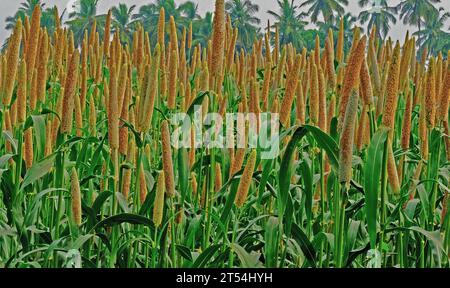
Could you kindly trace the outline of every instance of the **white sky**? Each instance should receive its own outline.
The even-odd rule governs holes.
[[[3,42],[7,34],[4,28],[5,26],[5,20],[7,16],[13,15],[20,5],[23,0],[1,0],[0,19],[0,42]],[[104,13],[110,7],[125,2],[129,5],[136,4],[138,7],[153,1],[151,0],[99,0],[99,6],[98,13]],[[268,9],[277,10],[277,4],[276,0],[254,0],[252,1],[260,6],[260,11],[257,16],[261,18],[263,25],[270,19],[268,14],[266,13]],[[407,29],[414,31],[414,27],[405,27],[401,21],[398,21],[397,25],[393,27],[390,33],[390,36],[395,39],[403,39]],[[214,0],[193,0],[199,4],[199,11],[202,15],[207,11],[213,11],[214,7]],[[57,5],[61,13],[66,6],[67,6],[69,2],[73,2],[73,0],[44,0],[46,7],[50,7]],[[349,0],[349,5],[346,10],[356,16],[363,10],[358,5],[356,0]],[[439,7],[444,7],[446,11],[450,11],[450,0],[442,0],[443,3],[439,4]],[[399,3],[401,0],[388,0],[389,5],[393,6]],[[298,5],[305,0],[295,0],[296,4]],[[179,3],[185,2],[182,0],[175,0]],[[448,29],[449,24],[444,28]]]

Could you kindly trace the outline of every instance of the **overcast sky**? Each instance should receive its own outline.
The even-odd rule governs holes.
[[[3,42],[7,34],[4,28],[5,26],[5,20],[7,16],[13,15],[20,5],[23,0],[1,0],[0,19],[0,42]],[[108,8],[121,2],[125,2],[129,5],[135,4],[138,6],[146,4],[154,0],[99,0],[99,6],[98,13],[105,13]],[[257,3],[260,7],[260,11],[257,16],[261,18],[262,23],[267,23],[267,20],[270,19],[268,14],[266,13],[268,9],[277,10],[277,5],[276,0],[253,0],[253,3]],[[391,31],[390,36],[395,39],[403,39],[407,29],[414,31],[414,28],[403,25],[402,21],[399,21]],[[66,6],[71,6],[69,3],[75,0],[44,0],[46,7],[50,7],[57,5],[61,13]],[[213,11],[214,5],[214,0],[193,0],[199,4],[199,11],[202,15],[207,11]],[[346,9],[356,17],[362,10],[357,4],[357,0],[349,0],[349,5]],[[446,11],[450,11],[450,0],[442,0],[443,3],[439,4],[440,7],[444,7]],[[388,0],[389,5],[397,5],[401,0]],[[298,5],[305,0],[294,0]],[[184,1],[182,0],[174,0],[180,4]],[[444,28],[448,29],[449,24]]]

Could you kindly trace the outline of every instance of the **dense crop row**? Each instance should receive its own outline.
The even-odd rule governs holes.
[[[17,22],[6,49],[1,56],[0,91],[1,95],[0,190],[0,267],[392,267],[449,267],[450,247],[450,218],[448,214],[450,140],[448,136],[450,65],[447,55],[417,55],[415,39],[407,35],[403,44],[377,40],[375,29],[365,36],[355,28],[351,50],[344,54],[344,27],[334,35],[331,29],[324,44],[316,39],[316,50],[296,51],[292,45],[281,45],[277,27],[268,27],[264,39],[255,42],[251,51],[236,50],[237,31],[225,17],[223,0],[217,0],[212,37],[207,47],[193,46],[192,30],[186,28],[180,33],[172,17],[161,10],[158,28],[158,43],[150,43],[149,36],[141,26],[134,32],[132,46],[120,42],[119,31],[110,34],[111,12],[100,37],[95,24],[86,31],[81,48],[74,47],[74,33],[58,24],[53,36],[40,27],[40,9],[35,9],[32,18]],[[170,140],[176,128],[170,120],[178,112],[192,117],[198,105],[203,115],[214,112],[222,116],[231,112],[280,115],[279,144],[280,154],[272,158],[262,157],[262,147],[215,147],[204,145],[174,148]],[[232,122],[232,131],[250,136],[267,128],[257,116],[257,130],[250,130],[251,123]],[[222,132],[225,122],[199,126],[202,131]],[[197,127],[192,127],[187,134],[194,137]]]

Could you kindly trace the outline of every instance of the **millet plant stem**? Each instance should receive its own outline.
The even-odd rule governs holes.
[[[339,217],[338,228],[337,241],[337,245],[336,260],[336,268],[344,268],[344,263],[343,265],[344,258],[344,254],[345,246],[344,248],[345,240],[345,214],[346,198],[348,194],[349,188],[347,185],[341,185],[341,189],[339,205],[338,209]]]
[[[56,187],[64,189],[64,182],[65,160],[65,150],[63,146],[66,141],[67,137],[66,133],[58,133],[57,142],[57,146],[60,150],[56,158],[56,168],[55,179]],[[55,239],[59,239],[60,219],[61,221],[63,206],[63,191],[58,191],[58,195],[57,210],[54,234]],[[54,262],[56,268],[58,265],[57,253],[55,250],[54,255]]]
[[[385,237],[386,219],[387,194],[387,182],[388,178],[387,173],[388,150],[389,140],[388,138],[384,145],[383,156],[382,166],[381,181],[381,191],[380,193],[381,201],[380,205],[381,209],[380,221],[381,233],[379,248],[381,254],[382,260],[385,256],[384,251],[384,241]]]
[[[237,206],[234,214],[233,212],[233,219],[232,224],[233,222],[233,227],[232,234],[231,243],[234,243],[235,241],[237,232],[239,227],[239,223],[238,221],[240,217],[241,212],[241,208],[237,208]],[[234,250],[231,246],[229,250],[229,255],[228,268],[234,268]]]
[[[325,197],[325,192],[326,188],[325,185],[324,168],[325,170],[324,156],[325,156],[323,151],[321,148],[319,161],[320,163],[320,180],[321,200],[320,199],[321,207],[321,226],[323,231],[325,231],[326,224],[325,221],[326,206]],[[322,262],[324,246],[324,241],[322,241],[320,249],[319,258],[319,267],[322,267]]]

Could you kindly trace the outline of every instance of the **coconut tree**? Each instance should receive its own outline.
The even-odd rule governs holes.
[[[190,24],[189,23],[192,21],[199,18],[200,17],[198,13],[198,5],[191,1],[186,1],[178,6],[178,10],[180,11],[181,15],[181,17],[177,20],[181,21],[178,23],[181,24],[185,26]]]
[[[187,1],[180,5],[177,5],[174,0],[158,0],[154,3],[148,4],[140,7],[138,13],[132,16],[132,18],[141,22],[146,30],[150,35],[152,43],[156,42],[157,29],[159,16],[161,8],[164,8],[166,17],[166,21],[169,21],[169,17],[173,16],[179,30],[183,27],[187,27],[192,20],[198,19],[198,5],[191,1]],[[168,24],[165,28],[169,29]]]
[[[206,47],[209,39],[210,39],[212,31],[213,17],[213,13],[209,12],[207,12],[203,18],[201,18],[197,19],[191,23],[193,23],[193,44],[194,46],[199,44],[203,47]]]
[[[97,23],[97,29],[101,35],[102,34],[105,21],[105,15],[97,15],[97,8],[98,0],[79,0],[74,6],[74,11],[69,14],[69,19],[66,23],[70,27],[74,34],[75,45],[79,46],[83,39],[86,30],[89,32],[95,20]]]
[[[309,7],[307,14],[310,15],[311,21],[315,24],[318,20],[319,15],[322,15],[324,22],[332,22],[336,16],[342,16],[345,12],[345,8],[348,4],[348,0],[308,0],[300,5],[300,8]]]
[[[137,5],[133,5],[129,7],[124,3],[120,3],[119,5],[112,8],[113,32],[116,32],[117,28],[120,32],[121,42],[129,43],[132,33],[134,29],[134,22],[132,19],[133,12]]]
[[[59,21],[61,24],[61,19],[63,18],[66,10],[65,9],[61,15],[57,15],[57,11],[58,11],[56,6],[53,6],[55,7],[45,9],[42,13],[41,18],[41,27],[46,28],[49,35],[53,35],[53,34],[55,30],[56,21],[55,17],[59,17]]]
[[[276,0],[279,7],[278,12],[270,10],[267,12],[275,18],[275,25],[279,26],[280,36],[280,44],[286,44],[291,43],[298,48],[304,46],[304,40],[302,34],[307,23],[301,19],[305,16],[299,12],[299,6],[295,5],[293,0]]]
[[[41,0],[28,0],[25,2],[21,3],[20,7],[14,16],[10,16],[6,18],[7,26],[6,24],[6,29],[9,30],[14,28],[16,22],[19,18],[23,21],[26,16],[30,18],[36,6],[40,6],[42,11],[41,16],[41,27],[45,28],[50,36],[52,36],[55,29],[56,19],[55,20],[56,15],[55,12],[56,6],[49,8],[44,9],[46,4],[39,1]],[[6,39],[2,48],[4,50],[5,44],[9,41]],[[63,16],[61,14],[61,19]]]
[[[404,24],[409,24],[417,27],[420,32],[424,21],[427,21],[437,17],[439,12],[437,8],[432,4],[440,3],[440,0],[403,0],[398,4],[397,8],[399,12],[401,18]]]
[[[250,49],[252,44],[251,44],[258,34],[259,28],[257,27],[261,22],[259,18],[254,16],[259,10],[259,6],[253,3],[249,0],[233,0],[226,2],[225,6],[226,12],[230,15],[232,23],[234,27],[238,28],[239,32],[238,41],[238,45]]]
[[[369,9],[363,11],[359,14],[358,18],[363,25],[367,23],[367,30],[371,31],[374,25],[378,28],[377,31],[379,37],[384,39],[387,35],[391,28],[391,24],[396,24],[397,20],[396,16],[397,12],[397,8],[395,7],[388,6],[387,0],[375,0],[371,1],[367,0],[361,0],[357,3],[362,7],[366,7],[370,2],[371,6]]]
[[[441,8],[438,13],[438,17],[429,20],[425,22],[425,26],[423,30],[414,33],[412,34],[418,37],[418,43],[421,50],[427,47],[430,53],[435,55],[441,51],[445,53],[450,47],[450,33],[444,31],[444,26],[446,22],[450,17],[450,13],[445,11]]]
[[[6,18],[6,24],[7,22],[5,29],[10,30],[14,28],[17,20],[20,18],[23,20],[26,16],[31,17],[32,14],[36,6],[40,6],[42,10],[45,6],[45,2],[43,4],[41,0],[25,0],[27,1],[21,3],[20,6],[14,16],[10,16]]]
[[[133,19],[140,22],[151,37],[152,43],[156,42],[157,29],[158,25],[159,11],[160,11],[156,5],[152,4],[147,4],[149,5],[144,5],[140,7],[138,13],[133,15]]]
[[[319,35],[326,35],[330,28],[334,33],[334,38],[337,42],[338,33],[340,28],[340,22],[342,18],[344,26],[344,40],[345,38],[344,47],[344,51],[347,52],[350,48],[352,43],[353,35],[353,31],[357,24],[357,18],[350,13],[346,13],[345,15],[341,16],[341,18],[336,18],[331,22],[326,22],[318,21],[316,24],[321,32]],[[361,30],[364,31],[364,29],[360,27]]]

